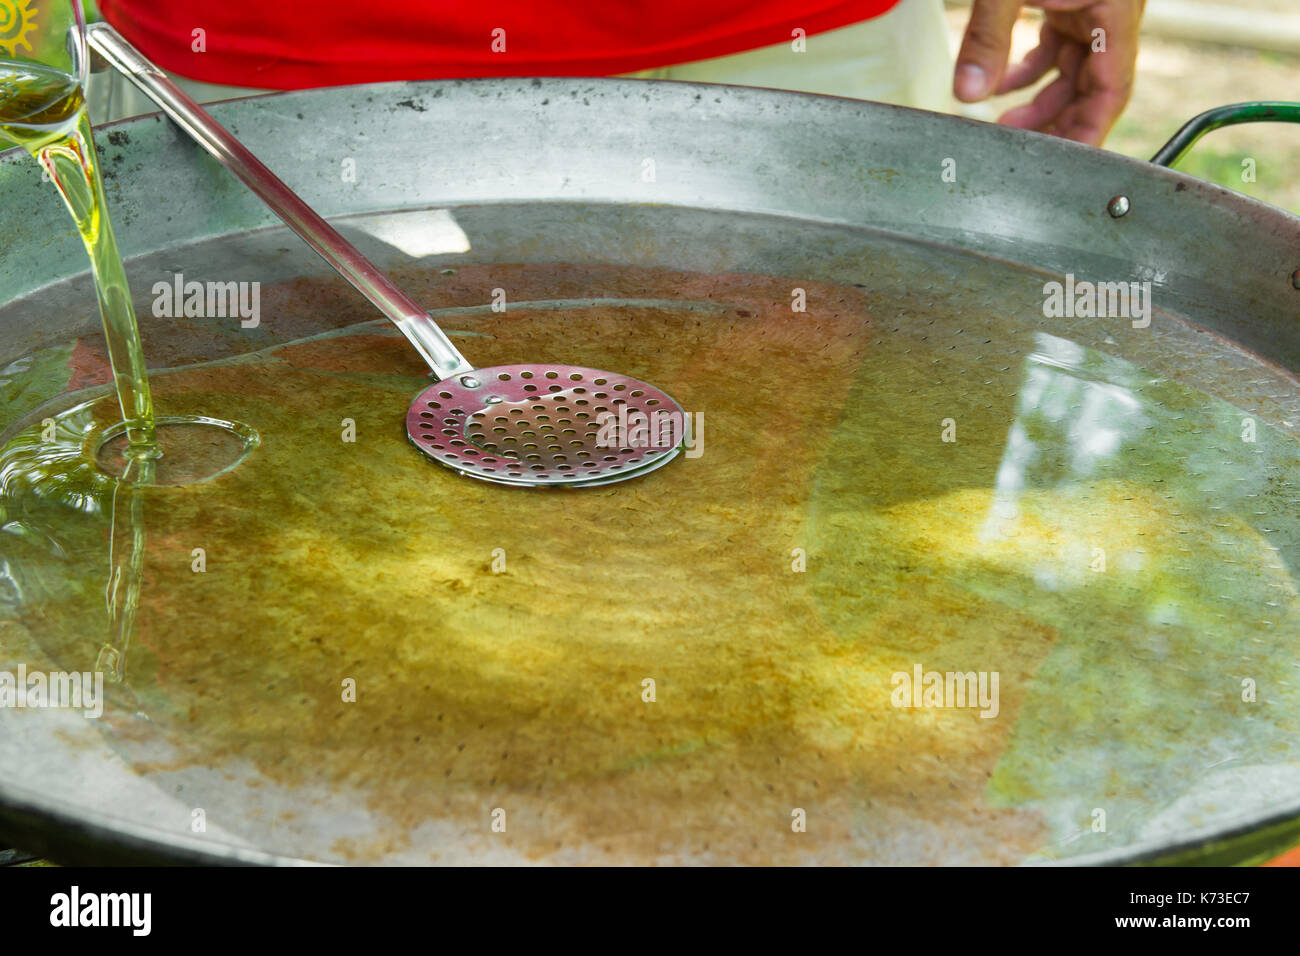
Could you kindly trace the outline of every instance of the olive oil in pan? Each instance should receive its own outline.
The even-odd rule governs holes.
[[[14,143],[24,148],[41,164],[66,203],[89,255],[112,369],[131,459],[136,461],[142,479],[151,468],[147,463],[160,455],[155,439],[154,413],[143,350],[125,273],[109,217],[82,90],[75,77],[43,65],[0,60],[0,144]]]
[[[650,507],[634,483],[602,493],[525,495],[426,469],[393,427],[425,372],[398,335],[368,325],[160,374],[152,382],[160,405],[191,414],[213,405],[259,427],[263,451],[220,482],[113,495],[112,481],[75,454],[108,409],[62,415],[68,497],[18,480],[55,448],[24,432],[0,450],[0,519],[23,532],[0,535],[14,622],[67,670],[99,660],[121,708],[149,716],[148,731],[189,747],[181,772],[212,786],[210,768],[252,766],[277,784],[363,799],[375,813],[376,841],[357,848],[274,844],[300,855],[373,861],[430,819],[446,826],[445,859],[473,859],[484,801],[505,794],[546,827],[518,830],[522,852],[545,858],[559,841],[596,861],[691,856],[705,831],[719,860],[916,860],[893,834],[923,806],[945,821],[944,858],[1018,861],[1035,852],[1080,853],[1071,828],[1104,800],[1125,801],[1124,840],[1197,786],[1218,753],[1245,754],[1262,768],[1296,760],[1294,642],[1300,607],[1294,575],[1296,439],[1268,428],[1243,443],[1239,409],[1058,336],[1018,332],[1006,317],[932,313],[913,323],[875,323],[851,292],[817,288],[812,323],[792,328],[780,300],[790,280],[732,276],[699,280],[717,297],[743,299],[745,316],[723,322],[663,309],[518,312],[465,319],[487,361],[558,346],[583,328],[584,361],[604,365],[617,355],[669,382],[710,420],[703,456],[646,479],[673,507]],[[891,679],[919,664],[935,670],[999,673],[998,715],[959,708],[919,711],[894,705]],[[771,792],[805,787],[837,829],[795,849],[775,826]],[[961,368],[981,369],[962,393],[960,452],[942,457],[934,412]],[[122,588],[122,615],[104,631],[103,572],[109,524]],[[635,707],[645,674],[665,674],[675,696],[647,721]],[[135,721],[113,738],[121,754],[150,774],[156,757]],[[1276,703],[1243,708],[1236,674],[1260,675]],[[783,386],[810,412],[793,430],[773,397]],[[343,678],[385,690],[355,706],[338,695]],[[461,270],[466,282],[510,273],[496,266]],[[744,826],[716,827],[739,807],[757,808]],[[336,425],[354,417],[361,445],[341,440]],[[631,338],[593,334],[618,322],[640,330]],[[812,556],[805,573],[790,572],[793,546]],[[998,362],[978,364],[987,339],[1000,342]],[[501,574],[490,565],[495,547],[508,557]]]

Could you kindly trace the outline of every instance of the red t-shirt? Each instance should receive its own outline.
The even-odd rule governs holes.
[[[228,85],[286,89],[380,81],[482,76],[609,75],[720,56],[792,40],[796,28],[808,36],[874,17],[894,7],[900,0],[591,0],[576,3],[557,0],[496,0],[490,3],[455,0],[315,0],[308,2],[213,0],[99,0],[103,16],[161,67],[191,79]]]

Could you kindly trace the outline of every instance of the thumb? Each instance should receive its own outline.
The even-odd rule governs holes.
[[[966,28],[957,61],[954,79],[954,93],[959,100],[970,102],[982,100],[995,89],[1005,70],[1009,58],[1012,30],[1022,6],[1021,0],[974,0],[969,21]]]

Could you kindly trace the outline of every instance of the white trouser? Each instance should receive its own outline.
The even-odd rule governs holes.
[[[804,38],[805,53],[795,52],[793,40],[727,56],[627,74],[631,77],[760,86],[864,99],[945,112],[955,108],[951,92],[953,61],[942,0],[903,0],[893,9],[880,17]]]

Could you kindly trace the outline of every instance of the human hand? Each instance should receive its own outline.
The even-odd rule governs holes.
[[[998,119],[1002,124],[1050,133],[1089,144],[1100,146],[1127,104],[1133,88],[1140,23],[1146,0],[974,0],[954,75],[954,94],[963,102],[974,102],[1030,86],[1055,66],[1059,74],[1028,103],[1009,110]],[[1027,54],[1022,62],[1008,68],[1012,28],[1023,5],[1041,8],[1045,14],[1039,45]]]

